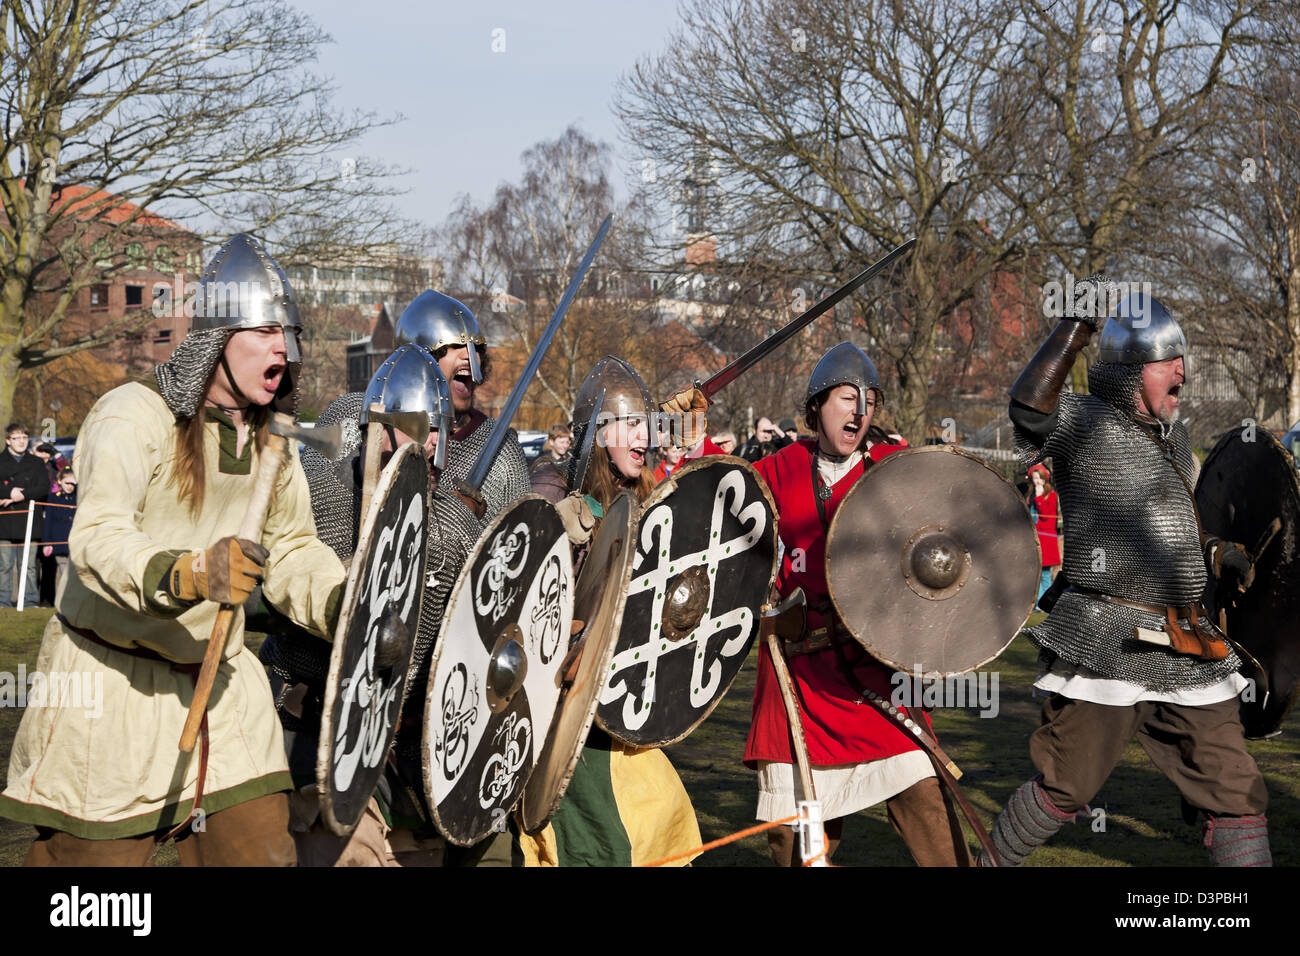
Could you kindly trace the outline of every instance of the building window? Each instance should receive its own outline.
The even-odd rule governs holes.
[[[137,285],[125,285],[125,303],[127,308],[137,308],[143,306],[144,287]]]
[[[111,246],[107,238],[101,237],[92,244],[91,253],[95,260],[96,267],[101,268],[110,268],[113,264],[111,256],[112,252]]]
[[[108,292],[109,288],[108,284],[98,284],[90,286],[90,308],[93,310],[103,310],[108,308]]]
[[[171,329],[161,329],[156,331],[153,340],[154,344],[168,344],[171,340]]]
[[[174,258],[173,254],[167,245],[163,244],[156,247],[153,254],[154,266],[156,271],[165,273],[174,271]]]
[[[137,242],[127,243],[125,252],[128,262],[132,268],[144,268],[146,261],[142,243]]]

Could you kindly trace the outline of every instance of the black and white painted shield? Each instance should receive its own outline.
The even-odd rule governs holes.
[[[497,514],[483,534],[461,572],[451,596],[431,664],[422,748],[423,773],[427,799],[438,828],[455,845],[468,846],[503,828],[536,763],[559,699],[559,670],[568,649],[573,615],[573,574],[569,540],[556,509],[541,496],[528,495]]]
[[[1254,684],[1241,694],[1240,714],[1247,738],[1262,738],[1279,732],[1300,691],[1300,484],[1292,455],[1267,430],[1249,423],[1221,435],[1202,466],[1195,493],[1204,533],[1243,545],[1253,560],[1255,579],[1243,594],[1210,578],[1206,606],[1215,617],[1221,608],[1226,616],[1226,631],[1244,662],[1240,673]]]
[[[582,565],[575,589],[574,610],[575,625],[583,628],[571,644],[570,651],[578,659],[564,677],[561,698],[536,767],[525,789],[518,816],[521,825],[528,834],[542,830],[558,807],[585,748],[604,678],[609,668],[620,628],[635,551],[636,525],[639,509],[635,498],[626,492],[619,494],[605,511]]]
[[[325,694],[317,761],[317,780],[323,820],[336,835],[346,835],[357,825],[376,786],[396,733],[423,597],[427,557],[426,528],[429,512],[429,468],[421,449],[409,442],[398,450],[381,474],[361,530],[345,589],[332,649]]]
[[[596,722],[614,738],[637,747],[665,746],[682,739],[707,717],[733,682],[757,634],[760,609],[767,600],[776,569],[776,520],[771,495],[752,466],[737,457],[715,456],[686,463],[645,500],[638,526],[636,556],[618,641],[597,709]]]

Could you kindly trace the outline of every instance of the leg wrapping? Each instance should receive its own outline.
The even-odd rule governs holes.
[[[1272,862],[1267,829],[1267,818],[1261,815],[1223,816],[1209,815],[1203,829],[1203,842],[1209,852],[1213,865],[1237,867],[1272,866]]]
[[[1073,822],[1076,815],[1058,809],[1041,786],[1040,779],[1036,777],[1024,784],[1014,792],[994,824],[992,839],[1002,866],[1019,866],[1033,849],[1043,844],[1067,822]]]

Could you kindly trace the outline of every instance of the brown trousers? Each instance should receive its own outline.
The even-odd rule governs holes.
[[[1030,737],[1030,757],[1043,776],[1043,786],[1057,808],[1066,812],[1079,812],[1096,796],[1135,734],[1151,761],[1173,782],[1189,805],[1215,815],[1263,815],[1267,806],[1266,782],[1246,749],[1236,697],[1213,705],[1189,706],[1145,701],[1131,706],[1111,706],[1075,700],[1056,693],[1044,703],[1040,728]]]
[[[972,866],[972,861],[963,831],[952,807],[937,778],[929,776],[885,802],[888,820],[904,842],[919,867]],[[774,863],[780,867],[802,866],[795,856],[796,834],[791,826],[780,826],[767,831],[769,848]],[[828,850],[827,861],[831,860],[841,838],[843,817],[824,822]]]
[[[289,807],[287,794],[275,792],[208,815],[200,832],[188,830],[176,840],[178,852],[183,866],[252,866],[285,867],[296,865],[295,845],[289,833]],[[30,848],[24,865],[61,867],[144,866],[166,831],[110,840],[94,840],[79,838],[62,831],[38,827],[38,836]]]

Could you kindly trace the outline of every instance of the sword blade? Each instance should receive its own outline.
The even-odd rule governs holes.
[[[868,280],[911,250],[918,240],[914,237],[893,250],[781,329],[756,345],[699,385],[706,397],[710,398],[814,320],[832,308]]]
[[[479,490],[504,439],[514,415],[535,373],[546,353],[592,262],[612,223],[612,213],[606,217],[580,263],[544,331],[534,348],[527,363],[496,420],[483,448],[464,482],[475,490]]]

